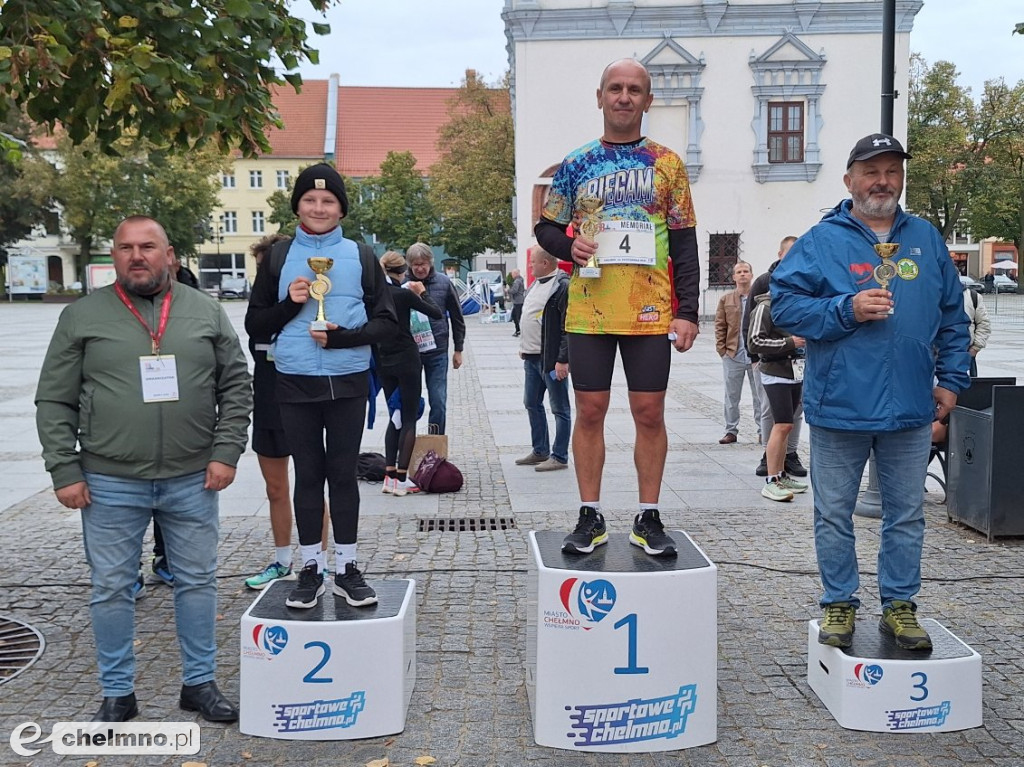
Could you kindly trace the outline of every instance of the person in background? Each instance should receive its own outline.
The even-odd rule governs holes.
[[[571,428],[571,412],[568,390],[568,339],[563,327],[566,308],[569,276],[557,268],[557,260],[537,245],[530,251],[530,264],[535,279],[526,294],[523,306],[523,327],[519,353],[524,365],[524,404],[530,421],[532,448],[528,455],[516,460],[516,465],[529,465],[542,472],[566,469],[568,464],[568,451]],[[556,424],[554,443],[550,443],[547,417],[543,403],[545,392]]]
[[[451,280],[445,275],[437,273],[434,268],[433,253],[429,245],[419,242],[410,246],[405,255],[411,274],[408,278],[422,283],[434,303],[444,311],[442,318],[430,321],[432,337],[419,344],[429,401],[428,428],[431,433],[444,434],[446,428],[448,359],[449,336],[453,347],[452,358],[452,368],[458,370],[462,364],[466,328],[459,299]]]
[[[521,320],[526,292],[525,283],[520,271],[521,270],[515,269],[510,273],[512,280],[509,286],[509,297],[512,303],[512,307],[511,318],[515,326],[514,337],[519,337],[521,333]]]
[[[732,274],[736,289],[722,296],[718,304],[714,323],[716,350],[722,359],[725,388],[724,413],[726,424],[726,434],[719,440],[719,444],[731,444],[737,442],[740,414],[739,406],[741,400],[744,377],[748,381],[752,398],[754,417],[757,427],[758,444],[762,443],[761,422],[761,396],[763,389],[755,379],[759,376],[755,362],[747,352],[747,337],[741,334],[742,322],[750,297],[750,289],[753,276],[750,264],[739,260],[733,267]]]
[[[803,422],[803,408],[801,404],[794,413],[792,428],[788,435],[784,469],[788,476],[795,477],[805,477],[808,473],[797,452],[799,445]],[[776,261],[771,264],[767,272],[758,276],[751,285],[750,296],[755,297],[768,292],[771,275],[785,256],[797,238],[791,235],[781,239]],[[767,440],[772,431],[773,425],[772,412],[759,375],[754,378],[759,391],[761,406],[760,431],[763,440]],[[751,300],[747,305],[743,316],[741,328],[742,338],[749,341],[749,323],[754,304]],[[755,471],[756,476],[768,477],[767,456],[765,451]]]
[[[421,397],[421,374],[422,366],[419,350],[410,325],[412,312],[418,312],[432,320],[441,320],[443,312],[427,293],[424,285],[417,281],[402,282],[408,268],[405,256],[389,250],[380,259],[397,314],[398,332],[380,342],[377,347],[377,371],[387,400],[391,399],[397,389],[401,404],[389,421],[385,437],[386,476],[383,482],[382,492],[400,497],[420,490],[408,476],[409,464],[416,440],[416,425]]]
[[[268,501],[271,530],[274,543],[274,560],[261,571],[246,579],[245,584],[249,589],[262,590],[277,580],[294,580],[292,545],[293,516],[289,475],[290,452],[280,414],[276,393],[277,377],[272,355],[273,337],[261,337],[249,333],[249,347],[253,362],[253,422],[251,446],[257,457]],[[267,236],[252,245],[251,249],[258,271],[269,256],[276,242],[291,240],[285,235],[275,233]],[[329,515],[325,504],[321,543],[322,550],[327,551]]]
[[[968,326],[970,337],[970,343],[969,352],[971,357],[969,374],[972,378],[978,376],[977,357],[978,353],[987,346],[988,340],[991,334],[991,321],[984,302],[980,300],[976,291],[965,286],[963,293],[964,297],[964,307],[969,321]]]

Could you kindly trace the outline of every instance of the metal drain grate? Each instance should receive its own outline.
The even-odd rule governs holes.
[[[418,519],[418,532],[473,532],[496,531],[516,529],[515,519],[502,517],[486,517],[484,518],[444,518]]]
[[[33,627],[12,619],[0,616],[0,685],[12,679],[33,664],[41,655],[45,647],[45,641],[42,635]]]

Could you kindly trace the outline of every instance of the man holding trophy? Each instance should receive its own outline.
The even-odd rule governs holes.
[[[573,436],[573,454],[581,505],[576,529],[563,542],[564,552],[589,553],[609,537],[599,503],[605,453],[604,428],[616,351],[621,354],[636,433],[634,455],[639,487],[639,513],[635,516],[629,540],[653,556],[676,556],[676,543],[664,531],[657,506],[667,450],[664,405],[672,347],[683,353],[691,347],[698,332],[699,267],[694,215],[685,165],[677,154],[641,135],[641,121],[653,102],[650,75],[640,61],[622,58],[604,69],[596,95],[603,118],[603,136],[569,153],[553,178],[550,194],[535,230],[538,243],[549,253],[577,265],[571,278],[565,324],[577,413]]]
[[[930,451],[932,422],[944,418],[955,406],[958,393],[969,387],[969,337],[960,281],[941,234],[927,221],[903,212],[898,203],[904,184],[904,160],[911,158],[895,137],[874,133],[859,140],[851,152],[844,180],[852,198],[841,202],[796,242],[771,277],[772,318],[777,326],[806,339],[807,359],[804,386],[804,414],[810,430],[815,542],[823,590],[819,642],[844,649],[853,643],[859,579],[852,517],[868,455],[874,451],[882,506],[882,527],[877,569],[882,611],[879,629],[906,650],[930,650],[932,640],[918,622],[914,597],[920,589],[920,566],[924,531],[923,496]]]
[[[277,373],[277,396],[287,442],[292,453],[295,472],[294,508],[303,568],[285,605],[296,608],[313,608],[325,590],[323,574],[326,564],[321,544],[324,483],[329,487],[329,508],[335,540],[335,573],[333,592],[355,607],[377,603],[375,592],[366,582],[356,562],[359,494],[355,470],[368,397],[371,346],[398,329],[395,311],[383,273],[372,254],[363,255],[364,246],[343,237],[340,222],[348,212],[348,200],[342,178],[332,166],[322,163],[306,168],[296,179],[290,203],[300,222],[283,262],[265,258],[257,272],[246,317],[247,332],[275,339],[272,354]]]

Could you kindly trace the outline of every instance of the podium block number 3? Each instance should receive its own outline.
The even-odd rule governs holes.
[[[627,629],[627,661],[628,665],[624,667],[617,667],[613,669],[614,673],[618,675],[631,674],[649,674],[649,667],[639,667],[637,664],[637,627],[638,623],[636,613],[630,613],[613,625],[616,630],[625,626]]]
[[[319,677],[315,675],[321,671],[328,662],[331,655],[331,649],[329,645],[323,642],[317,641],[304,644],[304,649],[311,649],[316,648],[321,650],[321,658],[303,678],[303,682],[308,683],[332,683],[334,678],[325,676]]]

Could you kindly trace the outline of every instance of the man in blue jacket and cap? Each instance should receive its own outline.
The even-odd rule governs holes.
[[[879,629],[904,649],[930,650],[932,641],[917,619],[914,598],[920,588],[920,567],[924,530],[923,498],[933,421],[946,417],[955,405],[958,393],[969,387],[969,336],[960,283],[941,234],[927,221],[903,212],[898,203],[904,187],[904,160],[911,158],[896,138],[876,133],[860,139],[850,153],[844,181],[852,198],[842,201],[794,244],[771,278],[772,318],[777,325],[806,339],[807,358],[804,391],[804,414],[810,430],[815,542],[823,590],[819,643],[844,648],[852,645],[859,581],[852,516],[868,455],[874,452],[882,502],[882,527],[877,569],[882,611]]]

